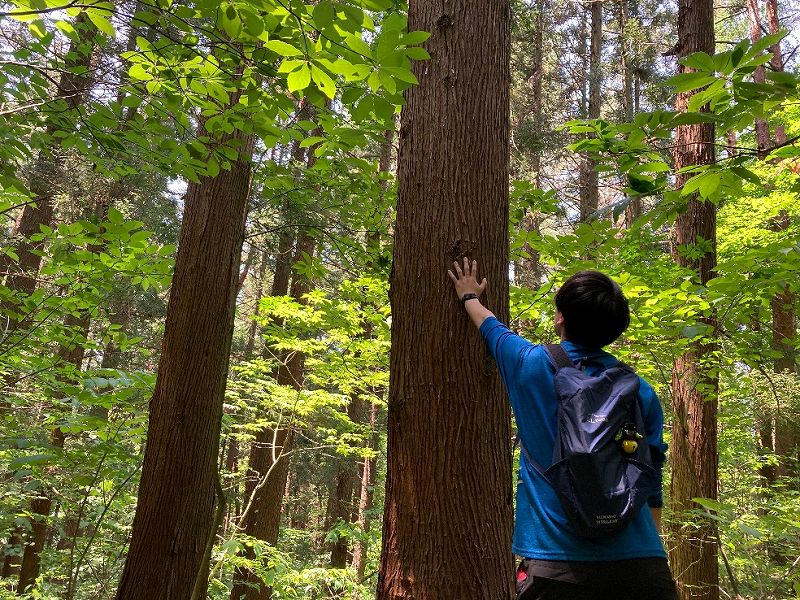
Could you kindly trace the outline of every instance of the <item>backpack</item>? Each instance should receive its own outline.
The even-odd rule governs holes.
[[[620,532],[640,511],[650,496],[657,492],[660,482],[645,435],[644,423],[638,396],[640,381],[634,370],[620,361],[592,378],[572,362],[560,344],[544,346],[556,368],[554,380],[558,401],[557,432],[551,467],[544,469],[532,458],[522,444],[522,450],[527,460],[553,487],[576,534],[582,538],[595,539],[610,536]]]

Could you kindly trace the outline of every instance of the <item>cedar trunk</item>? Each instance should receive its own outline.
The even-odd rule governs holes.
[[[251,168],[252,137],[244,138],[239,160],[213,178],[204,177],[188,187],[155,390],[150,405],[149,426],[137,508],[133,523],[131,544],[117,594],[118,600],[162,600],[190,597],[198,574],[202,571],[206,544],[213,533],[216,471],[223,401],[230,351]]]
[[[381,562],[377,600],[465,600],[510,600],[513,596],[513,562],[510,547],[512,498],[509,411],[498,375],[477,332],[464,313],[445,271],[464,255],[477,259],[490,284],[483,300],[502,320],[508,318],[509,5],[505,2],[413,0],[409,8],[409,29],[433,32],[427,44],[433,60],[413,66],[420,83],[407,91],[401,126],[398,171],[398,199],[393,266],[390,281],[392,332],[388,418],[388,461]]]
[[[716,499],[718,478],[717,425],[718,378],[710,363],[715,347],[712,337],[696,343],[674,361],[672,381],[673,430],[671,452],[672,473],[670,495],[676,519],[672,529],[673,539],[670,555],[672,569],[684,598],[715,600],[719,598],[716,533],[711,521],[703,521],[698,529],[681,525],[681,521],[692,519],[686,512],[695,506],[691,498],[700,497]],[[694,270],[699,283],[705,285],[713,277],[716,264],[716,205],[694,197],[689,200],[686,211],[678,217],[673,229],[673,256],[677,264]],[[714,11],[712,0],[680,0],[678,18],[678,57],[701,51],[714,55]],[[675,169],[714,163],[714,124],[696,124],[677,127],[675,138]],[[680,245],[697,243],[702,239],[710,243],[710,250],[698,259],[688,259],[678,251]],[[678,94],[676,109],[685,112],[690,93]],[[675,185],[683,185],[690,175],[678,174]],[[716,324],[713,315],[705,320],[712,330]]]

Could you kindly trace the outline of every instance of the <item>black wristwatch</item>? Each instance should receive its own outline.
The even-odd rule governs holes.
[[[462,305],[463,305],[469,300],[478,298],[478,295],[474,293],[467,293],[462,296],[461,301]]]

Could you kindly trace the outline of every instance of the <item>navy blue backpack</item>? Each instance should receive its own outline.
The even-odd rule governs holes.
[[[619,362],[594,377],[588,375],[574,364],[559,344],[544,346],[556,368],[554,379],[559,404],[557,433],[551,467],[544,469],[531,457],[523,445],[522,450],[528,462],[552,485],[573,528],[579,536],[592,539],[610,536],[621,531],[642,508],[649,497],[657,491],[660,484],[645,435],[644,423],[638,398],[640,378],[629,366]]]

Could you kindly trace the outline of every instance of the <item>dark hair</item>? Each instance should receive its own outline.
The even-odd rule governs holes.
[[[628,302],[619,285],[606,275],[596,271],[582,271],[572,276],[560,287],[555,297],[556,308],[564,317],[564,328],[567,339],[592,349],[598,349],[611,343],[623,333],[630,323],[630,312]]]

